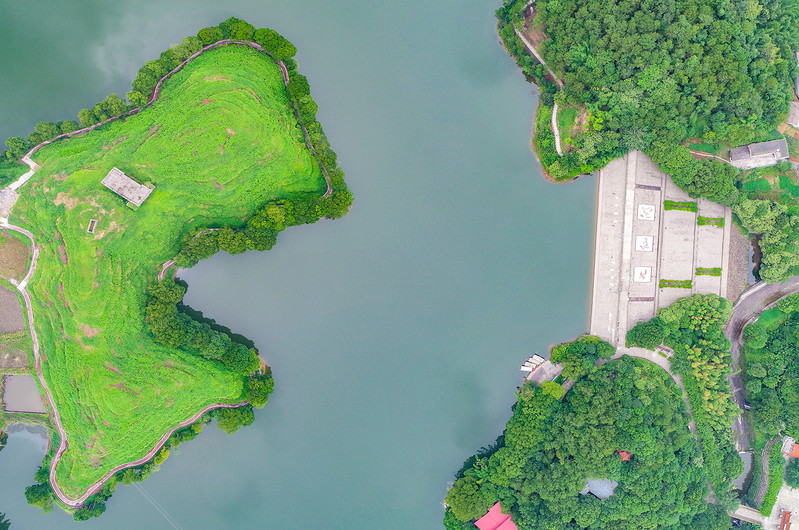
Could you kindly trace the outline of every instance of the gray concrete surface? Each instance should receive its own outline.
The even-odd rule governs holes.
[[[599,174],[593,284],[589,333],[602,337],[618,348],[623,348],[627,331],[637,322],[654,318],[657,308],[670,305],[679,298],[696,293],[726,295],[731,223],[730,209],[703,199],[694,200],[681,190],[647,157],[638,150],[609,163]],[[697,202],[698,212],[664,209],[664,201]],[[660,280],[692,281],[691,289],[659,287]],[[725,219],[724,227],[696,225],[698,216]],[[722,269],[721,276],[696,275],[697,267]]]

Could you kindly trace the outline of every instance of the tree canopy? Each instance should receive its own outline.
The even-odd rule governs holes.
[[[547,33],[538,50],[564,84],[560,91],[544,77],[545,72],[529,59],[518,59],[527,74],[537,78],[543,89],[542,103],[550,107],[550,101],[587,109],[587,127],[573,139],[570,150],[546,166],[555,179],[569,178],[605,165],[608,161],[634,149],[647,150],[657,138],[673,146],[693,137],[742,143],[757,133],[772,130],[787,113],[792,96],[796,65],[792,50],[799,39],[799,0],[765,0],[758,3],[721,0],[623,0],[616,2],[560,0],[538,0],[533,6],[535,17],[525,22]],[[528,54],[513,32],[524,24],[528,0],[508,0],[498,12],[500,34],[511,54],[519,58]],[[710,162],[702,162],[686,183],[704,196],[723,194],[723,181],[704,176],[717,171]]]
[[[680,391],[666,372],[649,362],[625,356],[589,370],[560,401],[530,381],[521,388],[503,437],[496,446],[470,459],[447,496],[448,509],[444,524],[450,529],[468,528],[470,520],[481,516],[498,500],[520,529],[635,528],[716,528],[728,516],[704,502],[708,494],[707,480],[696,440],[688,429],[689,415]],[[619,483],[612,496],[604,500],[580,493],[588,479],[608,478]],[[616,450],[627,450],[634,456],[624,463]]]
[[[731,304],[725,299],[712,294],[706,295],[696,294],[676,300],[671,306],[659,309],[654,320],[665,333],[664,343],[675,351],[670,361],[672,371],[681,376],[692,410],[698,435],[701,441],[705,471],[712,486],[716,502],[727,509],[732,509],[736,499],[731,483],[743,470],[743,464],[735,448],[730,427],[732,420],[740,411],[732,400],[728,376],[730,372],[730,343],[724,334],[723,327],[732,312]]]
[[[799,295],[792,295],[780,301],[776,309],[769,310],[768,318],[761,318],[758,322],[749,325],[744,331],[745,384],[747,391],[747,398],[751,405],[754,428],[768,437],[783,433],[799,439],[799,306]]]

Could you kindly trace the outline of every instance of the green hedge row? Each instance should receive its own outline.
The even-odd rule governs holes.
[[[698,207],[696,202],[688,201],[679,202],[677,201],[666,200],[664,203],[664,210],[668,211],[673,210],[696,212],[698,211]]]
[[[723,217],[719,218],[713,218],[698,216],[697,221],[697,225],[701,226],[710,225],[720,227],[724,227],[725,223],[725,219]]]
[[[689,289],[692,288],[692,280],[673,280],[661,279],[659,282],[659,288],[685,288]]]

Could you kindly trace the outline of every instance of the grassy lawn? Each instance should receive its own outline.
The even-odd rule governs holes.
[[[562,136],[563,141],[571,137],[571,130],[575,123],[578,113],[578,109],[574,107],[563,107],[558,109],[557,119],[558,123],[558,127]]]
[[[32,157],[43,166],[23,189],[10,221],[33,231],[41,248],[37,271],[29,287],[34,306],[35,324],[45,359],[43,368],[68,435],[69,446],[57,470],[57,481],[68,494],[75,496],[114,467],[143,456],[164,433],[205,406],[216,402],[235,403],[243,398],[243,377],[227,370],[222,364],[157,344],[144,323],[145,292],[163,263],[177,253],[182,236],[194,227],[222,223],[239,225],[258,207],[272,199],[326,190],[320,170],[308,151],[285,91],[279,68],[263,55],[242,46],[230,46],[204,53],[165,83],[160,100],[139,114],[78,137],[46,146]],[[114,165],[136,180],[155,184],[155,191],[136,212],[127,206],[122,199],[99,184]],[[95,235],[86,232],[90,218],[98,221]]]
[[[21,176],[29,170],[28,166],[16,161],[7,161],[0,161],[0,189],[5,187],[15,181]]]
[[[775,329],[787,319],[787,314],[775,307],[774,308],[764,311],[759,318],[758,322],[764,325],[769,330]]]
[[[713,144],[701,143],[691,143],[687,146],[691,149],[702,152],[718,156],[720,151],[719,146]]]

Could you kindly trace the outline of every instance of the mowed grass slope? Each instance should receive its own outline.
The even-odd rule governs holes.
[[[166,431],[211,403],[234,403],[243,399],[243,377],[229,372],[222,364],[157,345],[143,322],[146,291],[163,262],[173,257],[180,248],[182,236],[194,227],[239,223],[268,200],[310,192],[323,194],[326,183],[307,149],[285,91],[279,68],[266,57],[245,46],[230,46],[205,52],[164,84],[160,100],[139,114],[78,137],[46,146],[32,157],[43,166],[23,189],[10,221],[32,230],[42,248],[36,273],[29,287],[34,302],[35,324],[45,359],[43,369],[68,436],[69,446],[57,471],[57,480],[68,494],[76,496],[114,467],[142,457]],[[99,184],[114,165],[141,182],[152,182],[157,188],[137,212],[127,207],[121,198]],[[90,219],[98,219],[95,235],[85,232]]]

